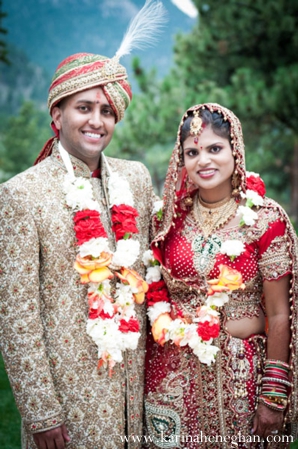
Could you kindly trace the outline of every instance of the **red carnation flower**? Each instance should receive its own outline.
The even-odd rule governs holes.
[[[119,330],[124,333],[133,332],[139,332],[140,328],[139,320],[132,318],[131,317],[129,321],[123,320],[125,319],[120,320]]]
[[[112,212],[111,219],[113,224],[112,229],[115,235],[117,241],[123,238],[125,234],[129,234],[138,233],[138,230],[136,224],[136,218],[139,215],[135,208],[123,204],[118,206],[114,205],[112,208]]]
[[[259,177],[258,176],[250,175],[247,179],[246,181],[248,190],[252,190],[256,192],[263,198],[266,192],[266,189],[264,181]]]
[[[79,211],[75,214],[73,219],[74,219],[75,224],[81,220],[85,219],[94,218],[99,218],[100,216],[99,212],[95,210],[91,210],[87,209],[85,210]]]
[[[200,337],[201,337],[203,341],[207,341],[211,338],[215,338],[218,337],[220,329],[220,325],[218,324],[216,324],[210,325],[208,321],[206,321],[198,324],[197,332]]]
[[[74,219],[75,224],[74,228],[76,235],[78,245],[82,245],[83,243],[88,241],[92,238],[107,237],[107,234],[104,228],[100,219],[100,215],[98,211],[92,210],[83,210],[85,211],[80,211],[75,214]]]
[[[149,289],[150,293],[151,291],[153,292],[157,290],[159,290],[165,288],[166,288],[166,284],[165,284],[164,280],[160,280],[160,281],[153,282],[150,284],[149,285]]]
[[[161,301],[170,302],[169,294],[165,282],[162,280],[157,282],[153,282],[149,285],[149,289],[146,295],[147,301],[147,305],[148,307],[152,306],[156,303]]]
[[[103,312],[105,311],[98,309],[100,308],[94,309],[95,308],[90,308],[89,310],[89,314],[88,318],[92,320],[93,319],[99,318],[99,317],[103,319],[110,319],[113,317],[109,315],[110,314]]]

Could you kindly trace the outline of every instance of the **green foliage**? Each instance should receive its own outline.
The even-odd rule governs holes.
[[[243,126],[247,151],[248,169],[260,172],[268,183],[268,194],[281,201],[298,220],[298,178],[295,168],[295,162],[298,158],[297,132],[298,128],[298,67],[297,63],[298,45],[297,29],[298,25],[298,3],[284,0],[248,0],[244,2],[229,0],[222,2],[211,0],[205,3],[200,0],[194,0],[199,12],[199,23],[190,34],[178,36],[175,49],[178,70],[192,92],[193,97],[199,99],[193,103],[201,102],[202,97],[207,101],[214,101],[214,97],[220,93],[221,98],[218,102],[233,110],[239,117]],[[214,89],[209,92],[206,88],[206,97],[202,96],[202,87],[213,85]]]
[[[14,399],[11,390],[7,375],[4,369],[4,366],[2,358],[0,353],[0,395],[1,399],[0,404],[0,436],[1,448],[10,449],[19,449],[21,446],[21,422],[20,415],[16,407]]]
[[[24,103],[20,111],[19,115],[9,117],[5,129],[0,130],[0,183],[14,175],[32,166],[34,161],[45,142],[51,135],[50,129],[48,124],[49,120],[48,114],[37,110],[33,103]]]
[[[229,84],[231,75],[240,67],[249,67],[254,71],[264,75],[269,80],[273,81],[275,71],[278,67],[291,65],[296,59],[298,48],[298,39],[296,34],[298,15],[298,3],[285,0],[248,0],[244,2],[229,0],[222,2],[215,0],[209,0],[205,3],[200,0],[194,0],[200,15],[198,25],[190,35],[180,36],[177,45],[177,61],[183,65],[185,71],[189,74],[188,69],[197,69],[197,77],[202,80],[208,72],[208,78],[212,79],[222,86]]]
[[[195,0],[200,13],[198,23],[189,34],[177,36],[175,48],[176,67],[162,80],[157,80],[154,72],[145,73],[138,60],[134,60],[134,70],[140,89],[127,112],[123,124],[119,125],[110,150],[113,154],[141,160],[149,167],[155,184],[160,192],[171,152],[173,148],[179,121],[185,109],[194,104],[208,102],[217,102],[233,110],[240,118],[245,136],[247,166],[248,170],[259,172],[266,182],[268,195],[280,202],[294,217],[298,215],[298,206],[293,199],[293,192],[298,191],[298,177],[294,172],[298,122],[298,66],[295,62],[298,51],[298,37],[295,31],[298,26],[298,3],[284,0],[248,0],[244,3],[233,0],[222,2],[215,0],[203,1]]]
[[[141,68],[139,60],[135,57],[134,62],[134,70],[139,83],[140,91],[133,99],[132,103],[126,112],[124,122],[117,125],[114,137],[112,142],[108,147],[107,152],[110,156],[140,160],[148,167],[158,191],[161,191],[164,178],[171,153],[173,148],[179,122],[184,110],[184,104],[181,98],[181,90],[176,77],[170,75],[166,77],[161,81],[156,80],[156,75],[154,71],[147,73]]]
[[[244,3],[233,0],[222,2],[211,0],[205,3],[200,0],[194,0],[200,12],[198,23],[189,34],[177,36],[175,48],[175,66],[167,76],[159,80],[154,70],[145,71],[136,57],[133,61],[133,68],[139,89],[126,113],[124,121],[117,125],[114,137],[106,152],[112,156],[140,160],[149,168],[156,188],[161,193],[169,159],[175,143],[177,130],[183,111],[193,104],[208,102],[217,102],[233,110],[239,117],[243,126],[248,170],[259,172],[266,182],[268,195],[280,202],[291,214],[294,219],[298,216],[298,175],[295,171],[298,159],[298,65],[295,61],[298,50],[298,3],[284,0],[248,0]],[[49,134],[49,128],[44,119],[40,125],[36,126],[37,110],[29,120],[30,111],[22,110],[7,127],[2,125],[7,121],[6,117],[0,117],[0,165],[5,164],[6,177],[30,165]],[[6,114],[23,102],[25,89],[17,90],[13,80],[20,76],[20,66],[26,67],[25,73],[19,83],[24,86],[37,76],[35,68],[29,64],[24,55],[12,49],[16,64],[5,73],[0,73],[0,81],[10,87],[7,91]],[[45,76],[42,83],[31,83],[30,96],[41,99],[41,87],[45,96]],[[35,87],[41,85],[39,93]],[[20,150],[20,159],[16,156]],[[10,130],[11,124],[16,125]]]

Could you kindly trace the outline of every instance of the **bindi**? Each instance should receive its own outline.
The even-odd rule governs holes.
[[[196,137],[198,136],[194,137],[194,144],[198,144],[198,137]]]
[[[95,93],[97,94],[96,95],[97,103],[99,103],[99,101],[101,98],[101,92],[99,91]]]

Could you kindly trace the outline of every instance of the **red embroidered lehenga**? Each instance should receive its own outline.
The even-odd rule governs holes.
[[[287,448],[287,438],[280,434],[275,438],[275,443],[263,444],[250,433],[261,382],[262,371],[266,354],[266,334],[252,335],[244,340],[230,336],[226,328],[227,322],[245,317],[252,318],[266,311],[266,300],[263,296],[263,280],[277,280],[286,275],[291,274],[291,288],[289,296],[291,303],[291,326],[292,332],[290,349],[293,386],[287,410],[284,434],[298,438],[296,421],[298,411],[296,366],[298,345],[296,336],[297,322],[297,295],[298,291],[297,238],[287,216],[281,207],[272,200],[265,198],[264,205],[256,209],[258,219],[253,226],[230,226],[228,222],[209,236],[204,235],[192,207],[187,207],[185,197],[190,194],[195,200],[196,192],[188,188],[184,169],[180,161],[179,137],[185,114],[180,124],[177,142],[170,163],[165,185],[163,219],[156,223],[156,235],[152,247],[155,257],[161,263],[163,277],[166,283],[172,303],[186,316],[194,316],[197,307],[205,301],[207,281],[218,277],[220,264],[224,264],[239,271],[247,288],[231,292],[229,301],[221,310],[221,327],[220,334],[215,343],[220,349],[216,357],[216,361],[209,366],[201,362],[188,346],[178,347],[168,342],[161,346],[154,342],[151,333],[148,338],[147,351],[145,402],[147,439],[151,441],[146,447],[155,448],[204,448],[229,449],[234,447],[255,449],[260,448]],[[220,112],[230,121],[233,151],[239,188],[246,192],[246,178],[242,132],[240,123],[233,113],[217,105],[208,104],[203,106]],[[245,246],[245,251],[232,261],[227,255],[220,253],[221,243],[227,240],[240,240]],[[201,105],[188,110],[200,109]]]

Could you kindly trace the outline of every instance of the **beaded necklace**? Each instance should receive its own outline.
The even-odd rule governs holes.
[[[234,198],[226,198],[219,202],[210,204],[205,202],[199,196],[195,200],[193,208],[193,215],[195,220],[199,226],[203,234],[206,239],[215,231],[226,224],[235,214],[237,210],[238,206]]]

